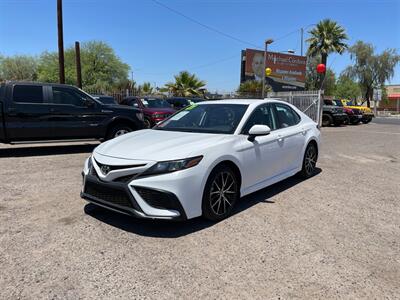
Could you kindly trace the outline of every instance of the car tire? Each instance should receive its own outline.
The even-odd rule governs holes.
[[[124,124],[118,124],[111,127],[111,128],[108,132],[106,138],[106,140],[109,140],[119,136],[123,135],[132,131],[133,131],[133,128],[131,126]]]
[[[349,116],[346,116],[343,122],[344,125],[349,125],[350,124],[350,120]]]
[[[152,126],[151,121],[147,118],[145,118],[144,121],[145,128],[148,129],[152,128]]]
[[[331,115],[325,114],[323,114],[322,119],[322,126],[326,127],[329,126],[333,123],[333,119]]]
[[[316,168],[316,164],[318,157],[318,153],[317,146],[313,142],[308,144],[304,154],[302,166],[302,170],[300,172],[301,177],[305,179],[312,177],[315,173]]]
[[[353,125],[358,125],[360,122],[360,120],[358,119],[354,120],[350,123]]]
[[[362,119],[362,123],[367,124],[370,122],[371,122],[372,119],[370,117],[369,119],[363,120]]]
[[[235,173],[231,168],[225,165],[221,165],[212,171],[207,180],[203,194],[202,207],[202,213],[204,218],[213,221],[219,221],[224,219],[230,215],[235,204],[240,196],[240,189],[239,182]]]

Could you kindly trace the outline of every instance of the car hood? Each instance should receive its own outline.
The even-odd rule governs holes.
[[[201,150],[220,143],[229,136],[221,134],[193,133],[171,131],[147,129],[137,131],[123,135],[101,144],[95,149],[95,153],[106,156],[123,159],[136,160],[161,161],[179,159],[201,154]]]

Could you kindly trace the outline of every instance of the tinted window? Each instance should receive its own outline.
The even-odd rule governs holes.
[[[234,132],[243,116],[248,106],[247,105],[231,104],[217,105],[219,104],[211,104],[197,105],[195,104],[184,109],[157,125],[154,129],[161,130],[207,133],[217,133],[230,134]]]
[[[275,104],[277,115],[278,123],[278,127],[280,128],[284,128],[298,124],[300,122],[300,118],[296,112],[288,106],[283,104]]]
[[[13,96],[13,100],[14,102],[35,103],[43,103],[43,90],[42,86],[26,85],[16,85],[15,87],[14,85]]]
[[[85,101],[88,97],[84,94],[79,92],[79,91],[73,89],[60,87],[53,87],[53,103],[58,104],[66,104],[83,107],[85,102]]]
[[[267,105],[263,105],[255,109],[248,120],[242,131],[243,134],[248,134],[249,131],[252,126],[257,125],[265,125],[269,126],[271,130],[275,130],[277,128],[276,119],[273,112],[272,105],[268,104]]]
[[[101,103],[106,104],[117,104],[117,103],[113,97],[109,96],[98,96],[95,98],[101,102]]]

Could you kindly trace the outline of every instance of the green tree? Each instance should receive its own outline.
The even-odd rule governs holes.
[[[176,82],[169,82],[165,84],[164,88],[160,90],[168,92],[174,96],[185,96],[183,97],[192,96],[198,96],[204,93],[206,82],[197,78],[195,74],[192,74],[187,71],[181,71],[179,74],[174,76]]]
[[[338,79],[336,84],[336,88],[334,94],[336,98],[344,99],[357,100],[361,94],[361,90],[360,87],[357,82],[356,82],[349,77],[345,74],[341,74]]]
[[[319,56],[321,57],[321,63],[327,66],[328,55],[332,53],[337,53],[342,54],[346,50],[347,46],[345,42],[348,38],[345,32],[345,29],[336,22],[332,20],[328,19],[324,19],[317,24],[314,28],[310,30],[309,34],[311,35],[307,41],[309,44],[308,55],[312,57]],[[323,80],[324,76],[320,79]]]
[[[321,56],[317,55],[313,57],[309,55],[307,59],[306,74],[306,79],[305,86],[306,90],[319,90],[320,86],[319,80],[320,76],[317,72],[316,69],[321,60]],[[330,96],[334,94],[336,83],[335,73],[329,68],[327,68],[324,80],[324,91],[325,95]]]
[[[364,101],[367,101],[367,106],[370,107],[370,102],[373,96],[373,89],[383,87],[386,81],[391,79],[394,75],[395,66],[400,62],[400,56],[395,49],[386,49],[381,54],[377,55],[374,54],[374,48],[372,44],[361,42],[363,41],[359,41],[349,48],[350,55],[354,65],[348,67],[345,71],[345,74],[351,78],[358,81],[364,97]]]
[[[249,80],[242,83],[241,83],[237,90],[237,93],[241,96],[247,97],[251,96],[253,97],[260,98],[262,93],[262,83],[261,81],[253,80]]]
[[[0,57],[0,79],[5,80],[16,80],[35,81],[37,78],[37,72],[38,66],[36,58],[31,56],[25,55],[17,55],[10,57]]]
[[[98,41],[91,41],[82,43],[81,48],[82,81],[84,89],[99,90],[110,90],[127,82],[129,66],[121,61],[112,48],[104,42]],[[50,82],[58,82],[58,56],[57,52],[44,52],[40,58],[38,77],[39,81]],[[75,47],[68,47],[65,51],[65,73],[66,83],[71,84],[76,84]]]
[[[154,90],[154,88],[152,87],[150,82],[144,82],[141,86],[141,92],[146,95],[150,95],[153,94]]]

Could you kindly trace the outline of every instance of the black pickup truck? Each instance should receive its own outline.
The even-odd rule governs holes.
[[[30,82],[8,82],[0,85],[0,143],[10,143],[26,141],[81,139],[110,139],[128,132],[144,128],[143,115],[138,109],[117,105],[106,105],[95,99],[88,94],[73,86],[67,85]]]

